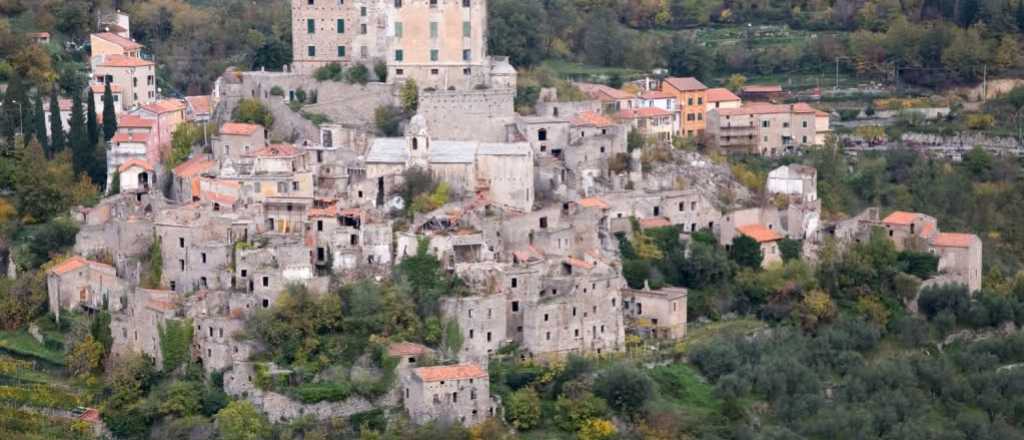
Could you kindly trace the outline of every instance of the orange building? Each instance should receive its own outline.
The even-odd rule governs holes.
[[[665,79],[661,82],[660,91],[674,95],[677,99],[679,111],[680,127],[680,134],[689,137],[703,135],[705,128],[705,104],[707,87],[694,77],[671,77]]]

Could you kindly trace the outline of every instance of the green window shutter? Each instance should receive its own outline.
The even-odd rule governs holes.
[[[437,49],[431,49],[430,52],[430,60],[433,61],[438,61],[439,55],[439,53]]]
[[[467,38],[471,36],[471,26],[470,22],[466,21],[464,22],[463,23],[463,37]]]
[[[403,23],[399,22],[395,22],[395,36],[396,38],[400,38],[402,37],[404,32],[404,28]]]
[[[316,55],[316,47],[314,46],[308,46],[307,51],[308,49],[308,56],[311,57],[315,57]]]
[[[315,20],[313,19],[307,19],[307,31],[310,35],[311,34],[315,33]]]
[[[341,58],[346,56],[346,47],[344,46],[339,46],[337,47],[338,57]]]
[[[396,50],[395,53],[395,61],[399,61],[399,62],[403,61],[404,57],[404,54],[402,50]]]
[[[338,19],[337,22],[337,32],[340,33],[344,33],[345,31],[345,26],[344,19]]]
[[[437,38],[438,36],[438,23],[436,22],[431,22],[430,25],[430,37],[433,38]]]

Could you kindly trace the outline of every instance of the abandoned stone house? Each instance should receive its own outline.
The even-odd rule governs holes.
[[[654,290],[645,285],[643,289],[636,289],[624,288],[622,292],[622,305],[626,318],[626,326],[629,331],[640,335],[666,339],[682,339],[686,335],[687,317],[687,290],[683,288],[668,287]]]
[[[492,401],[489,390],[490,386],[488,373],[477,364],[469,363],[462,364],[416,368],[402,375],[401,380],[403,406],[414,423],[421,424],[436,420],[453,422],[472,426],[496,415],[496,402]]]
[[[47,271],[47,287],[50,309],[59,321],[61,310],[69,310],[81,308],[89,310],[102,310],[105,302],[114,301],[124,294],[127,287],[123,281],[117,277],[116,270],[112,266],[78,256],[73,256],[53,267]]]
[[[124,302],[124,306],[111,315],[111,332],[112,340],[111,353],[115,360],[122,358],[131,353],[142,353],[148,355],[154,359],[158,368],[162,368],[163,353],[160,347],[160,329],[167,320],[184,318],[180,305],[180,295],[173,291],[145,289],[136,287],[129,293],[118,300]]]
[[[254,124],[230,122],[222,125],[217,136],[213,137],[212,144],[212,151],[215,159],[222,161],[228,158],[236,160],[262,149],[267,146],[266,130],[262,126]]]
[[[939,232],[937,220],[933,217],[919,213],[896,211],[884,218],[880,224],[885,230],[887,235],[899,250],[911,250],[921,252],[928,252],[939,257],[938,268],[940,275],[932,284],[955,283],[964,285],[972,293],[981,289],[983,257],[983,244],[977,235],[971,234]]]

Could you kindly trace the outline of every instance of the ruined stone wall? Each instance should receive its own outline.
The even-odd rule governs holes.
[[[497,351],[500,346],[509,341],[506,335],[507,325],[507,305],[506,298],[502,295],[489,295],[457,298],[443,298],[441,305],[442,315],[447,319],[453,320],[458,324],[464,339],[462,348],[457,354],[460,361],[478,363],[486,366],[489,355]]]
[[[442,140],[472,140],[484,142],[504,142],[508,140],[506,125],[514,123],[514,90],[474,90],[470,91],[422,91],[419,97],[419,113],[425,117],[432,138]]]

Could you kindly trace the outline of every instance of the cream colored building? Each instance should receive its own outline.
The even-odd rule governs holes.
[[[112,89],[117,88],[121,90],[123,94],[121,100],[122,110],[127,110],[156,101],[156,89],[155,66],[153,62],[139,58],[118,54],[110,54],[97,57],[93,59],[93,79],[95,84],[111,83]]]
[[[801,148],[823,142],[824,136],[828,131],[828,115],[802,103],[783,105],[756,103],[734,108],[718,108],[707,113],[707,132],[713,145],[729,150],[749,152],[762,155],[773,156],[794,152]]]
[[[335,0],[292,0],[293,70],[302,73],[311,73],[322,66],[336,61],[346,67],[359,63],[372,67],[376,61],[385,61],[388,66],[388,80],[396,83],[412,77],[422,87],[463,90],[483,86],[506,86],[501,83],[491,84],[491,76],[504,75],[509,66],[505,60],[488,58],[486,50],[487,0],[350,0],[346,2]]]

